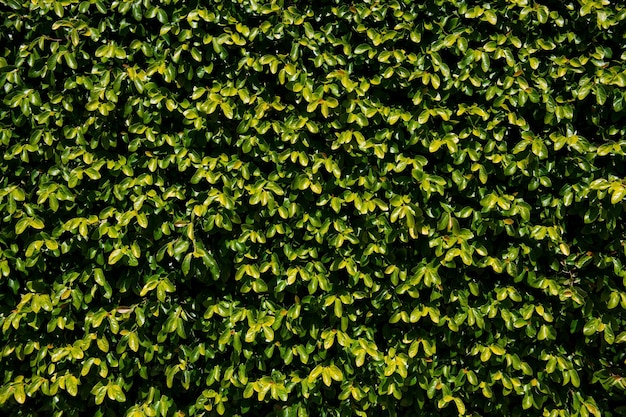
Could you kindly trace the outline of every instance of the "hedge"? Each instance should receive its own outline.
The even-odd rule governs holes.
[[[0,413],[9,416],[508,416],[617,416],[626,414],[626,289],[624,216],[626,191],[626,6],[606,0],[494,0],[475,3],[462,0],[289,1],[285,0],[190,1],[173,0],[0,0],[0,148],[4,154],[0,167]]]

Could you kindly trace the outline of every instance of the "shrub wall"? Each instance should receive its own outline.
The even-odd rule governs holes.
[[[459,416],[616,416],[625,414],[625,179],[626,7],[608,0],[410,1],[210,1],[0,0],[0,214],[0,413],[9,416]]]

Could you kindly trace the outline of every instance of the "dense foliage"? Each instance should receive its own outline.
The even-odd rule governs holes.
[[[0,412],[13,416],[439,416],[474,415],[613,416],[626,414],[625,282],[626,52],[626,7],[607,0],[497,0],[477,4],[463,0],[300,1],[0,0],[0,148],[4,154],[0,167]]]

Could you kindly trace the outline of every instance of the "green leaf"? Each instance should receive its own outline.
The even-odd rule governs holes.
[[[13,397],[18,404],[24,404],[26,400],[26,396],[24,386],[22,383],[18,383],[14,385]]]
[[[111,383],[109,383],[106,387],[106,393],[109,399],[114,400],[120,402],[124,402],[126,401],[126,397],[122,389],[119,385]]]
[[[484,52],[482,52],[481,55],[481,67],[484,72],[488,72],[490,68],[490,61],[488,53]]]
[[[183,275],[187,276],[189,274],[191,262],[193,255],[193,253],[188,253],[183,260],[182,265],[182,269]]]
[[[583,333],[585,336],[589,336],[595,334],[598,330],[599,320],[595,318],[588,320],[583,329]]]
[[[220,102],[220,108],[222,109],[223,113],[226,118],[231,119],[234,117],[234,113],[232,108],[231,106],[228,102],[222,101],[224,102]]]
[[[16,224],[15,229],[15,233],[18,235],[22,234],[30,224],[30,219],[28,218],[21,218]]]
[[[496,13],[489,9],[488,9],[484,11],[484,17],[490,24],[495,25],[497,24],[497,17]],[[458,411],[462,414],[464,414],[460,412],[461,411]]]
[[[607,97],[607,94],[605,89],[603,85],[597,83],[594,87],[595,92],[596,96],[596,100],[599,105],[604,105],[606,101]]]
[[[569,374],[570,380],[573,386],[576,387],[580,387],[580,379],[578,374],[576,370],[572,369],[571,368],[568,372]]]
[[[332,379],[338,382],[342,381],[344,377],[342,371],[334,364],[327,368]]]
[[[106,337],[104,335],[96,340],[98,348],[105,353],[109,351],[109,343]]]
[[[619,112],[623,110],[624,108],[624,93],[620,94],[618,91],[614,91],[616,92],[613,92],[613,107],[614,111]]]
[[[139,339],[137,333],[133,331],[128,334],[128,346],[133,352],[137,352],[139,347]]]
[[[612,192],[611,199],[611,204],[617,204],[623,201],[624,197],[626,197],[626,187],[620,187],[616,189]]]
[[[67,64],[69,68],[73,69],[77,69],[78,68],[78,64],[75,57],[73,53],[69,52],[65,54],[65,59]],[[74,33],[76,32],[71,32]]]
[[[263,293],[268,291],[268,287],[264,280],[260,279],[257,279],[252,282],[252,288],[255,293]]]
[[[457,408],[459,415],[465,415],[466,411],[466,408],[463,402],[460,398],[456,397],[453,399]]]
[[[108,264],[113,265],[119,261],[125,255],[123,250],[119,248],[114,250],[109,254],[108,263]]]
[[[65,386],[66,390],[70,395],[74,397],[77,396],[78,392],[78,379],[73,375],[70,374],[65,377]]]
[[[309,178],[303,175],[301,175],[295,179],[292,185],[293,188],[300,190],[304,190],[308,188],[309,188],[310,184],[311,184]]]

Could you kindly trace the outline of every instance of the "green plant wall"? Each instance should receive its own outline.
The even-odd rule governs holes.
[[[470,416],[618,416],[626,414],[626,293],[624,203],[626,192],[626,8],[617,0],[504,0],[479,2],[455,0],[300,1],[0,0],[0,345],[0,414],[10,416]]]

